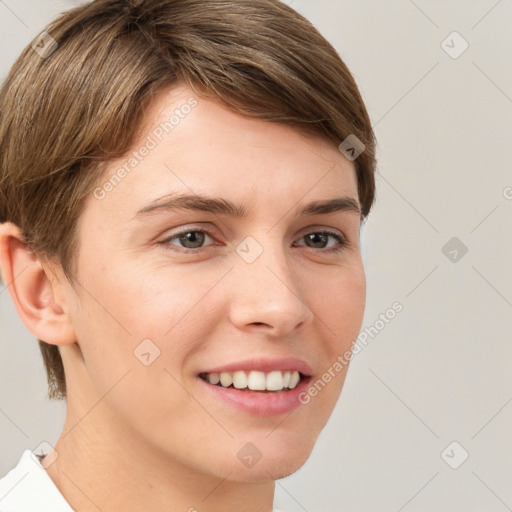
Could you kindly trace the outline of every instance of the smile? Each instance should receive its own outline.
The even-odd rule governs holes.
[[[210,384],[226,388],[234,388],[240,390],[275,392],[285,391],[295,389],[301,380],[306,377],[298,371],[279,371],[279,370],[267,372],[259,371],[247,371],[239,370],[234,372],[206,373],[201,373],[199,377]]]

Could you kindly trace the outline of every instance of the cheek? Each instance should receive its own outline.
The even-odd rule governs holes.
[[[104,272],[82,281],[83,291],[81,301],[73,315],[77,339],[83,353],[87,373],[97,395],[106,396],[105,402],[128,423],[135,425],[142,430],[148,421],[169,421],[173,411],[179,410],[185,417],[193,407],[188,396],[180,384],[184,362],[193,353],[200,340],[197,308],[193,307],[205,292],[182,275],[175,280],[169,279],[162,280],[157,273],[125,272],[119,269],[111,273]],[[182,294],[179,289],[188,290]]]
[[[92,343],[103,344],[106,338],[111,345],[116,340],[125,340],[130,346],[146,338],[165,339],[174,331],[183,329],[186,324],[189,313],[203,308],[202,299],[215,285],[225,270],[211,266],[210,271],[206,266],[195,269],[188,265],[172,263],[159,252],[155,258],[141,258],[121,256],[112,247],[110,251],[103,250],[93,257],[90,250],[87,258],[82,253],[82,268],[89,268],[79,279],[83,286],[81,306],[78,311],[76,322],[84,337],[90,339]],[[107,252],[112,254],[111,260],[106,257]],[[94,261],[93,266],[86,261]]]
[[[345,351],[356,338],[360,330],[364,314],[366,295],[366,283],[364,269],[360,265],[349,270],[344,269],[334,273],[330,279],[326,279],[318,290],[314,299],[315,308],[314,312],[317,318],[318,325],[325,330],[328,339],[333,341],[329,345],[331,356],[336,352]]]
[[[338,400],[344,384],[350,362],[352,357],[351,352],[352,346],[360,331],[364,313],[366,294],[366,283],[364,271],[361,267],[356,270],[349,272],[339,272],[337,279],[332,279],[315,298],[317,308],[314,312],[316,317],[315,321],[319,331],[325,334],[321,337],[322,349],[322,367],[320,372],[310,384],[308,391],[302,398],[305,404],[303,413],[305,421],[309,423],[310,435],[316,440],[332,412]]]
[[[102,327],[117,329],[121,335],[134,339],[150,337],[160,338],[177,324],[182,317],[197,303],[207,284],[195,273],[178,270],[172,272],[167,269],[147,268],[143,265],[131,264],[106,271],[98,278],[89,280],[89,287],[100,300],[102,307],[98,308],[92,303],[92,308],[104,321]]]

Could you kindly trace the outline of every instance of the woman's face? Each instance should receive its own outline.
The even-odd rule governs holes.
[[[304,406],[299,399],[350,348],[361,327],[365,300],[365,279],[359,244],[360,216],[355,168],[331,143],[304,136],[284,126],[240,116],[211,101],[199,98],[182,84],[158,96],[147,113],[148,129],[127,157],[110,163],[100,186],[88,200],[79,222],[78,297],[68,288],[71,319],[84,359],[64,360],[69,381],[69,407],[80,393],[93,403],[101,398],[103,418],[114,418],[126,437],[165,457],[198,471],[238,480],[278,479],[297,470],[307,459],[340,394],[347,368],[339,372]],[[310,205],[339,198],[338,207],[313,210]],[[167,204],[184,195],[195,196],[195,207],[182,198],[181,208]]]

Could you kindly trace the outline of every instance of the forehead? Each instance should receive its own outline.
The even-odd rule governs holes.
[[[237,203],[242,202],[268,210],[269,203],[277,210],[293,199],[295,204],[304,197],[304,202],[340,196],[351,196],[357,201],[357,182],[354,164],[346,159],[332,142],[319,137],[309,136],[299,133],[288,126],[259,119],[246,117],[232,111],[218,102],[200,97],[186,85],[181,84],[160,92],[145,112],[142,134],[124,157],[108,163],[99,182],[103,199],[89,201],[89,206],[126,220],[148,204],[161,196],[175,192],[223,197]]]

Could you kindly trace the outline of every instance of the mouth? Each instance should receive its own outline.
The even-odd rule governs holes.
[[[302,393],[306,391],[312,378],[311,368],[303,361],[293,358],[276,360],[254,359],[210,369],[197,374],[198,379],[208,398],[226,405],[232,406],[239,411],[262,417],[274,416],[287,413],[303,404],[299,399]]]
[[[281,393],[295,389],[300,382],[310,377],[296,370],[290,371],[285,371],[275,370],[270,372],[266,372],[253,370],[248,372],[241,370],[231,372],[224,372],[200,373],[199,376],[202,380],[212,385],[224,388],[230,388],[248,392]]]

